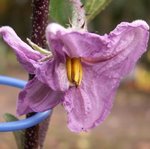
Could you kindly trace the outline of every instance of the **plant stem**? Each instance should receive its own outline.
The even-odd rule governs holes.
[[[48,23],[49,5],[49,1],[51,0],[32,0],[32,31],[31,38],[32,42],[33,42],[41,47],[45,48],[46,46],[45,30]],[[43,124],[39,124],[30,128],[26,129],[25,132],[25,140],[24,149],[38,149],[39,147],[42,148],[43,142],[41,144],[40,139],[41,141],[40,135],[41,131],[40,127],[44,127],[41,125],[44,125],[44,121]],[[46,125],[44,126],[45,130],[43,131],[47,131],[48,126],[48,122],[50,118],[50,116],[45,122]],[[30,117],[37,113],[33,112],[28,114],[27,113],[26,117]],[[29,80],[33,79],[34,77],[34,75],[33,74],[29,74]],[[44,135],[45,135],[46,132],[44,132]],[[44,137],[46,136],[42,136]]]
[[[48,23],[49,6],[49,0],[32,0],[33,15],[32,18],[32,30],[31,41],[35,43],[41,47],[45,48],[46,46],[45,30]]]

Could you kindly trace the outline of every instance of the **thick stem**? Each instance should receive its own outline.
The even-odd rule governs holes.
[[[48,23],[49,4],[49,2],[51,0],[32,0],[32,12],[33,10],[32,19],[32,29],[31,40],[38,45],[44,48],[46,47],[46,43],[45,32],[46,27]],[[39,135],[40,128],[42,124],[41,125],[37,125],[30,128],[26,129],[25,134],[25,142],[24,149],[38,149],[41,145],[39,141],[40,139],[40,133]],[[27,113],[27,117],[30,117],[36,113],[33,112],[28,114]],[[33,79],[34,75],[30,74],[29,75],[29,80]],[[47,125],[45,128],[49,127],[47,122],[49,118],[46,121]]]
[[[32,31],[31,40],[35,43],[39,45],[41,47],[45,48],[46,45],[45,30],[48,23],[49,6],[49,0],[32,0],[33,15],[32,16]]]
[[[38,142],[39,138],[38,140],[39,136],[39,132],[38,134],[39,130],[39,125],[35,125],[35,126],[28,128],[25,130],[25,142],[24,149],[38,149],[39,144]],[[27,116],[25,117],[30,117],[34,115],[35,113],[34,112],[32,113],[27,114]]]

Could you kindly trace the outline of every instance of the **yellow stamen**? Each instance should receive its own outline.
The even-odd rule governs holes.
[[[82,73],[82,67],[80,58],[74,58],[70,59],[72,58],[67,58],[66,63],[67,73],[68,79],[69,81],[77,86],[81,84],[82,79],[82,75],[83,71]]]
[[[71,71],[72,71],[71,64],[71,59],[69,58],[68,57],[66,61],[67,73],[68,79],[71,83],[72,82]]]

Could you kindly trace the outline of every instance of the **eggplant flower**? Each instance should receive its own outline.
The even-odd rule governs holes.
[[[20,91],[17,108],[17,112],[19,115],[26,114],[33,111],[38,112],[47,110],[54,107],[60,102],[64,106],[68,116],[68,127],[75,132],[86,131],[100,124],[109,114],[113,104],[115,94],[121,80],[125,76],[133,69],[137,61],[146,50],[149,36],[149,27],[145,21],[138,20],[131,23],[125,22],[120,24],[111,32],[102,36],[84,31],[79,31],[72,28],[65,28],[55,23],[49,24],[46,30],[46,38],[50,52],[43,54],[35,50],[20,39],[11,27],[0,27],[0,34],[4,40],[13,50],[17,56],[18,60],[29,73],[35,74],[34,79],[30,80],[22,91]]]

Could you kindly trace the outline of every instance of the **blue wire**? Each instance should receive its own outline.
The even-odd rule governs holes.
[[[25,86],[27,82],[22,80],[10,77],[0,75],[0,84],[5,85],[11,86],[14,87],[21,88],[21,89]]]
[[[49,111],[41,112],[40,112],[29,118],[16,121],[10,122],[1,122],[0,125],[0,132],[16,131],[19,130],[25,129],[33,126],[41,122],[49,116],[52,112],[52,110],[47,110]],[[5,85],[6,85],[19,88],[23,88],[26,84],[28,82],[14,78],[9,77],[5,76],[1,76],[0,74],[0,84]]]

